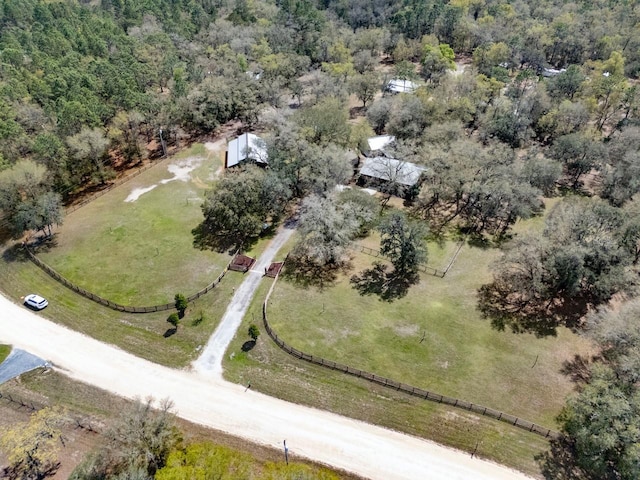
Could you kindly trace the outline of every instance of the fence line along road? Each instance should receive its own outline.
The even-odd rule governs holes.
[[[316,356],[305,353],[290,346],[283,341],[270,326],[267,317],[267,304],[279,277],[276,276],[266,296],[262,310],[264,326],[268,334],[277,345],[287,353],[297,358],[329,369],[338,371],[364,379],[376,384],[427,400],[448,405],[457,408],[469,411],[498,420],[539,435],[546,438],[558,438],[560,434],[558,432],[518,417],[488,407],[432,392],[399,382]]]
[[[168,303],[160,305],[146,306],[141,307],[133,306],[126,306],[113,302],[86,290],[76,285],[64,277],[51,267],[38,258],[26,244],[24,248],[30,260],[53,278],[75,292],[97,303],[117,311],[132,313],[147,313],[171,310],[175,308],[175,303]],[[229,269],[231,262],[235,256],[235,254],[217,278],[211,283],[199,291],[187,297],[187,301],[191,302],[199,298],[213,289],[216,285],[220,283]]]

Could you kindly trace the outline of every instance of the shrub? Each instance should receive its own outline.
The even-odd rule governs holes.
[[[175,307],[177,310],[180,318],[184,317],[184,313],[188,305],[188,303],[186,297],[182,294],[179,293],[175,295]]]
[[[253,324],[249,325],[248,334],[254,341],[256,341],[260,334],[260,332],[257,326]]]
[[[178,326],[180,322],[180,318],[178,314],[176,313],[172,313],[167,319],[167,321],[177,329]]]

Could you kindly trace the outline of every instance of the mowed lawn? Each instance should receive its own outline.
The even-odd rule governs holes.
[[[55,245],[38,256],[73,282],[110,300],[127,305],[142,306],[171,302],[176,293],[192,294],[216,279],[230,259],[229,255],[197,250],[193,247],[191,231],[202,218],[200,207],[205,189],[212,184],[220,165],[220,152],[207,152],[201,144],[164,161],[112,190],[69,215],[62,226],[56,230]],[[216,288],[189,305],[184,318],[176,333],[166,321],[171,311],[143,314],[129,314],[111,310],[81,296],[57,282],[25,257],[19,249],[5,245],[0,262],[0,290],[19,304],[27,293],[38,293],[49,299],[49,306],[38,314],[103,341],[114,344],[136,355],[167,366],[184,367],[195,358],[219,322],[235,289],[244,280],[241,273],[229,272]],[[162,184],[161,180],[175,177],[168,169],[172,165],[188,167],[190,161],[195,168],[186,181],[175,180]],[[132,202],[124,201],[136,188],[147,188],[158,185]]]
[[[420,283],[411,287],[407,296],[391,302],[383,301],[374,295],[360,295],[351,285],[350,276],[371,267],[376,259],[360,253],[354,254],[351,271],[338,277],[334,284],[323,289],[312,287],[304,289],[284,277],[277,283],[268,309],[270,322],[281,338],[297,349],[402,382],[504,411],[552,428],[556,427],[555,419],[573,386],[569,378],[562,373],[563,364],[577,354],[589,353],[590,347],[586,341],[565,329],[559,329],[557,337],[545,338],[494,330],[476,309],[476,293],[479,287],[491,279],[488,266],[500,253],[494,249],[482,249],[465,245],[445,279],[422,274]],[[448,246],[430,246],[435,264],[443,261],[442,255],[455,249],[453,244]]]
[[[124,305],[145,306],[172,302],[176,293],[192,294],[204,287],[216,278],[230,260],[229,255],[194,249],[191,231],[203,219],[201,207],[206,189],[210,188],[220,165],[220,152],[207,152],[202,144],[198,144],[176,156],[162,162],[69,215],[62,226],[56,230],[54,247],[45,252],[40,252],[39,257],[75,284],[110,300]]]

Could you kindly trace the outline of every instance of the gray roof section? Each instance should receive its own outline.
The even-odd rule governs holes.
[[[39,367],[48,366],[48,363],[44,360],[23,350],[17,349],[14,348],[2,364],[0,364],[0,384],[5,382],[24,373]]]
[[[420,175],[427,170],[423,167],[411,163],[385,157],[375,157],[373,158],[365,158],[362,166],[360,170],[360,174],[374,178],[397,183],[408,186],[412,186],[418,182]]]
[[[268,157],[264,142],[261,138],[251,133],[246,133],[230,141],[228,145],[227,167],[231,167],[236,165],[245,160],[250,159],[260,163],[268,163]]]

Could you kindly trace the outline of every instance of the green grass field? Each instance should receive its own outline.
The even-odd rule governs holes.
[[[197,250],[193,247],[191,231],[202,219],[201,206],[205,190],[211,186],[220,163],[220,152],[207,152],[202,144],[197,145],[157,165],[69,215],[62,226],[56,230],[55,246],[38,254],[41,259],[77,285],[112,301],[126,305],[141,306],[170,303],[177,291],[189,295],[204,287],[218,276],[230,259],[229,255]],[[160,182],[173,178],[176,167],[188,168],[189,164],[193,169],[185,180],[174,180],[164,183]],[[146,189],[155,185],[153,189],[141,195],[134,201],[124,201],[137,189]]]
[[[350,284],[350,275],[371,267],[375,259],[362,254],[354,254],[353,271],[339,277],[333,286],[322,289],[311,287],[304,290],[285,278],[277,285],[271,299],[269,315],[272,326],[285,341],[300,350],[415,386],[492,407],[553,428],[558,413],[573,385],[561,372],[564,361],[571,360],[574,354],[588,352],[588,343],[565,329],[560,329],[557,337],[540,339],[533,336],[496,331],[475,309],[477,288],[490,280],[488,265],[499,253],[495,250],[485,250],[465,245],[453,267],[444,279],[423,275],[419,284],[411,287],[407,296],[392,302],[382,301],[374,295],[361,296]]]
[[[268,337],[260,321],[261,306],[271,282],[263,282],[245,318],[224,359],[224,375],[228,380],[245,385],[250,381],[252,389],[297,403],[323,409],[432,440],[445,445],[472,452],[478,442],[477,455],[539,477],[539,468],[534,457],[548,449],[547,441],[541,437],[491,419],[416,398],[365,381],[348,375],[322,368],[294,358],[284,352]],[[260,326],[261,334],[255,347],[248,352],[242,350],[243,344],[249,340],[247,329],[252,322]],[[302,293],[302,300],[306,301],[306,293]]]
[[[12,349],[10,345],[4,345],[0,344],[0,364],[5,360],[11,351]]]
[[[207,153],[202,145],[196,145],[188,151],[160,163],[69,215],[56,235],[57,245],[40,254],[41,258],[78,285],[113,301],[130,305],[143,306],[173,301],[175,293],[193,294],[216,278],[230,259],[228,255],[200,251],[193,248],[191,230],[202,218],[200,206],[205,187],[210,184],[220,163],[219,154]],[[216,288],[190,305],[176,333],[165,338],[170,326],[166,320],[171,311],[145,314],[126,314],[103,307],[73,292],[54,280],[13,248],[7,247],[2,253],[0,264],[0,290],[19,304],[27,293],[38,293],[49,299],[49,307],[39,314],[103,341],[114,344],[136,355],[167,366],[183,367],[196,357],[199,347],[204,345],[222,317],[234,290],[242,281],[242,274],[229,272]],[[192,179],[188,182],[177,180],[159,185],[130,204],[124,201],[134,188],[148,187],[172,176],[166,167],[187,158],[202,157],[202,164],[191,173]],[[260,242],[255,248],[259,250],[264,247]]]
[[[422,274],[420,284],[411,287],[407,296],[391,302],[383,301],[374,295],[361,296],[350,283],[351,276],[370,267],[377,258],[354,252],[351,269],[329,286],[303,288],[285,276],[281,277],[271,297],[268,308],[270,323],[282,339],[297,349],[416,386],[504,411],[553,429],[557,428],[556,417],[574,387],[569,377],[562,372],[564,364],[578,354],[590,354],[592,347],[587,341],[566,329],[560,328],[556,337],[537,338],[533,335],[494,330],[476,309],[477,288],[491,279],[489,264],[501,254],[497,248],[482,248],[465,245],[445,279]],[[225,376],[238,383],[251,382],[252,388],[293,401],[318,407],[429,438],[448,445],[472,451],[477,440],[484,456],[534,475],[540,475],[534,456],[547,448],[546,440],[493,420],[402,395],[349,376],[317,367],[289,356],[274,345],[263,330],[255,349],[242,352],[249,320],[245,320],[225,359]],[[429,243],[429,265],[442,270],[455,250],[455,242],[451,240],[440,244]],[[513,235],[539,231],[545,225],[542,217],[517,224]],[[247,316],[260,319],[262,302],[269,287],[265,281]],[[377,249],[378,239],[373,236],[358,243]]]

